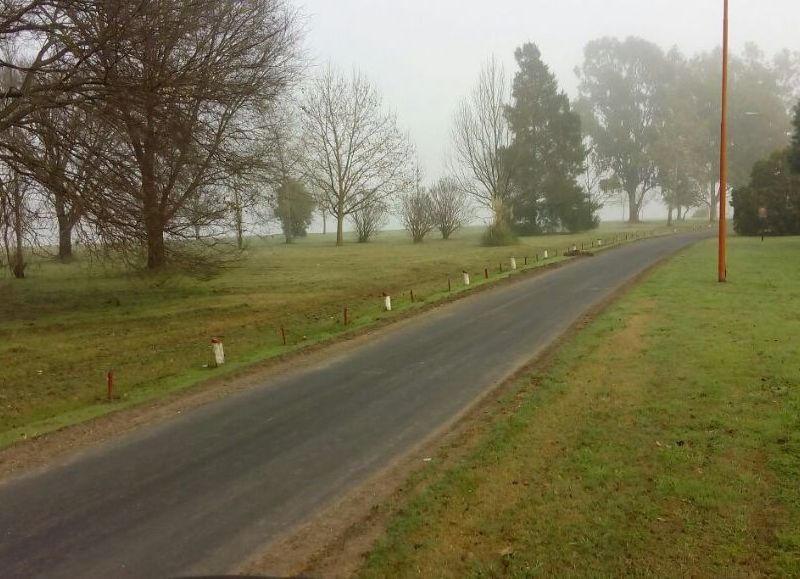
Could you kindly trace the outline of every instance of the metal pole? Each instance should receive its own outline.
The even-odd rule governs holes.
[[[724,0],[723,35],[722,107],[720,159],[720,181],[719,198],[720,202],[719,215],[719,248],[718,270],[719,282],[727,282],[726,246],[727,238],[727,210],[728,164],[727,154],[728,142],[728,62],[729,40],[729,0]]]

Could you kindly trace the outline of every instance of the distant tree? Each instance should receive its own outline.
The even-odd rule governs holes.
[[[26,246],[33,245],[36,223],[38,218],[31,199],[33,190],[31,180],[20,173],[10,166],[4,164],[0,166],[0,243],[3,249],[6,264],[14,277],[18,279],[24,278],[27,265],[25,254]]]
[[[385,224],[388,213],[388,206],[385,200],[375,195],[374,192],[368,192],[357,195],[362,198],[354,203],[354,208],[349,214],[350,219],[355,229],[359,243],[366,243],[373,239]]]
[[[789,154],[789,158],[791,166],[793,172],[800,173],[800,102],[798,102],[794,110],[793,127],[794,129]]]
[[[578,179],[585,170],[586,152],[583,141],[580,116],[571,110],[569,98],[559,87],[555,76],[542,60],[540,51],[535,44],[527,43],[516,50],[515,56],[519,69],[512,83],[512,103],[506,107],[506,114],[513,136],[513,141],[508,153],[513,160],[514,171],[512,180],[514,191],[512,204],[514,225],[520,233],[532,234],[563,229],[573,231],[595,227],[599,223],[594,215],[596,208],[589,195],[578,183]]]
[[[427,235],[435,226],[432,198],[426,188],[422,185],[420,173],[418,169],[416,183],[412,190],[402,195],[400,199],[400,214],[405,228],[412,237],[413,243],[421,243]]]
[[[800,51],[792,51],[785,49],[775,56],[772,63],[772,67],[777,75],[782,100],[783,100],[787,110],[791,111],[794,107],[800,97]]]
[[[362,73],[355,71],[348,77],[329,64],[322,76],[315,80],[307,90],[302,107],[304,180],[312,190],[319,192],[318,204],[337,219],[337,245],[344,244],[343,227],[345,217],[351,215],[355,223],[363,223],[391,197],[406,189],[411,180],[409,173],[412,149],[408,139],[398,126],[396,116],[384,108],[379,92]]]
[[[687,61],[677,49],[673,49],[666,56],[665,67],[662,79],[658,136],[651,149],[657,168],[657,181],[664,202],[668,209],[667,225],[672,225],[674,214],[679,219],[683,218],[689,209],[701,205],[703,201],[703,182],[706,177],[705,150],[708,146],[701,131],[696,130],[703,122],[694,98],[694,87]]]
[[[512,142],[511,132],[504,114],[507,101],[508,84],[503,67],[493,58],[484,65],[476,85],[469,96],[463,101],[456,114],[452,131],[453,153],[453,173],[461,188],[465,191],[479,204],[490,210],[493,216],[493,227],[509,227],[511,222],[512,200],[512,166],[507,152]]]
[[[755,45],[749,44],[741,54],[732,54],[730,58],[730,80],[731,86],[729,116],[729,181],[733,188],[748,184],[751,169],[755,163],[789,144],[786,135],[789,120],[779,73],[766,61],[762,52]],[[704,193],[704,203],[709,211],[710,220],[715,221],[718,217],[719,138],[721,67],[721,50],[698,54],[689,61],[689,79],[693,84],[693,101],[698,111],[698,121],[693,130],[696,139],[700,139],[701,146],[695,152],[697,162],[702,164],[703,174],[699,180]]]
[[[314,199],[302,183],[295,180],[289,179],[277,190],[275,214],[281,222],[282,230],[287,243],[292,243],[295,237],[306,237],[307,229],[312,220],[315,207]]]
[[[76,106],[64,106],[60,108],[36,110],[31,114],[27,130],[30,146],[23,150],[17,150],[15,157],[44,191],[55,216],[58,240],[58,259],[65,263],[73,258],[73,238],[75,231],[85,214],[85,204],[93,205],[106,194],[107,179],[103,172],[103,160],[119,143],[115,136],[92,115]]]
[[[468,197],[465,192],[461,189],[457,180],[451,177],[442,177],[434,184],[430,191],[432,216],[435,226],[441,234],[444,240],[448,240],[451,236],[455,232],[467,223],[471,217]]]
[[[627,195],[631,222],[638,222],[646,198],[657,185],[657,167],[651,150],[658,137],[660,106],[659,97],[665,56],[659,47],[643,39],[631,37],[624,41],[611,38],[605,38],[591,42],[585,48],[583,66],[579,69],[580,79],[581,110],[585,112],[586,129],[596,147],[597,158],[604,172],[612,173]]]
[[[764,232],[774,235],[800,235],[800,174],[791,171],[790,149],[774,152],[768,159],[755,163],[749,185],[734,189],[732,196],[732,204],[734,208],[734,227],[737,233],[744,235],[758,235]],[[765,217],[761,213],[762,209],[766,210]]]

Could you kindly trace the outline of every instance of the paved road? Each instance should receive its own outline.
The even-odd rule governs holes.
[[[519,282],[483,292],[431,312],[417,320],[381,333],[379,338],[340,357],[182,415],[168,423],[147,428],[98,447],[68,463],[0,486],[0,577],[94,578],[163,577],[224,573],[268,541],[424,438],[525,362],[590,308],[652,263],[699,239],[700,233],[641,241]]]

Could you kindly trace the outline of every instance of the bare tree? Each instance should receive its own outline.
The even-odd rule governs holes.
[[[384,200],[404,190],[410,182],[408,171],[411,149],[407,136],[399,129],[395,115],[385,110],[377,90],[362,73],[354,71],[349,78],[330,64],[321,76],[315,80],[307,90],[302,108],[303,112],[304,173],[305,180],[311,189],[319,193],[318,204],[337,219],[337,245],[343,245],[343,226],[346,215],[360,214],[353,221],[359,221],[382,205]]]
[[[512,135],[505,116],[505,110],[509,86],[502,66],[493,58],[483,66],[477,84],[468,98],[463,101],[456,114],[452,134],[454,158],[454,173],[461,188],[474,198],[477,202],[492,211],[495,224],[511,223],[512,167],[509,157],[506,153],[512,142]]]
[[[435,227],[439,230],[444,240],[448,240],[453,233],[469,222],[471,215],[468,198],[465,192],[461,189],[457,180],[451,177],[443,177],[436,182],[430,191],[432,219]]]
[[[148,269],[162,268],[170,257],[183,260],[179,253],[186,250],[192,259],[198,258],[197,246],[166,242],[188,238],[203,230],[211,232],[213,241],[219,238],[232,209],[227,197],[234,184],[254,178],[265,169],[262,151],[266,114],[270,105],[297,79],[299,34],[296,13],[281,0],[165,0],[161,2],[123,4],[114,12],[103,12],[97,25],[118,30],[92,63],[107,81],[103,100],[92,105],[92,112],[116,137],[119,144],[105,154],[102,165],[107,193],[84,204],[88,216],[106,242],[116,247],[144,248]]]
[[[8,165],[3,165],[0,169],[0,241],[3,247],[6,263],[14,277],[18,279],[24,278],[27,265],[25,257],[25,247],[34,245],[36,223],[39,217],[33,207],[31,198],[32,188],[31,181]]]
[[[102,98],[106,84],[106,78],[91,66],[94,58],[105,49],[107,42],[125,26],[120,2],[99,2],[88,0],[1,0],[0,5],[0,68],[6,73],[0,81],[0,133],[12,127],[23,128],[33,112],[44,109],[51,109]],[[114,12],[118,14],[118,27],[97,26],[102,12]],[[19,144],[13,141],[0,141],[0,147],[7,149]],[[21,53],[25,55],[24,61],[20,59]]]
[[[354,205],[357,207],[348,214],[357,234],[358,243],[367,243],[376,235],[385,224],[388,212],[388,207],[386,201],[370,193],[363,195],[359,193],[356,197],[363,197],[359,202]]]
[[[434,227],[434,222],[432,212],[432,204],[430,195],[425,189],[418,189],[414,191],[406,194],[401,199],[401,214],[405,228],[411,235],[414,243],[421,243],[427,235]]]
[[[73,231],[83,215],[83,200],[93,198],[97,189],[102,187],[101,163],[110,140],[107,132],[91,117],[78,107],[70,106],[53,109],[41,109],[33,112],[29,125],[29,146],[17,149],[14,157],[44,189],[55,215],[58,232],[58,258],[62,261],[69,261],[72,257]]]

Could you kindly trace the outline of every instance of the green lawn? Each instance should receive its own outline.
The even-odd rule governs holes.
[[[0,276],[0,445],[155,397],[222,373],[204,368],[210,361],[209,338],[224,335],[228,373],[270,357],[344,333],[342,309],[349,306],[352,331],[383,317],[381,293],[392,293],[398,312],[447,297],[447,276],[452,276],[454,293],[460,289],[461,269],[469,270],[476,285],[482,283],[484,267],[497,279],[501,262],[507,271],[509,258],[516,255],[521,268],[527,255],[532,268],[537,253],[562,251],[573,242],[589,246],[592,238],[614,239],[668,231],[662,226],[647,223],[635,229],[611,224],[594,233],[577,236],[554,236],[522,239],[518,247],[481,248],[479,228],[466,229],[449,242],[433,239],[415,247],[402,232],[386,233],[369,245],[350,243],[340,249],[333,246],[333,236],[314,235],[288,247],[279,238],[251,240],[251,246],[237,265],[211,281],[143,276],[110,263],[86,259],[65,266],[48,259],[35,260],[23,281]],[[111,404],[103,402],[107,370],[114,369],[119,400]],[[287,328],[289,346],[281,345],[279,326]],[[413,288],[418,301],[412,306],[409,293]]]
[[[420,490],[401,502],[400,512],[362,570],[362,577],[652,577],[800,577],[800,238],[758,240],[735,238],[730,243],[729,284],[716,284],[716,244],[710,240],[684,253],[656,271],[561,348],[549,368],[518,381],[465,458],[448,467],[436,467],[436,458],[414,481]]]

